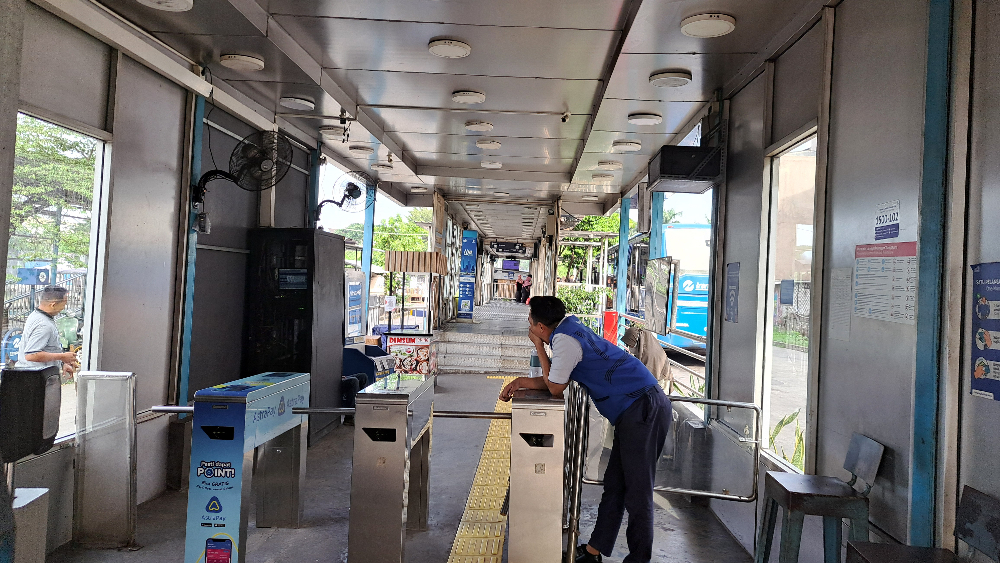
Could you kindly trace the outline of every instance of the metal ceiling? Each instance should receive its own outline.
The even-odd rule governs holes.
[[[418,186],[440,191],[447,199],[478,198],[515,203],[485,203],[463,211],[488,237],[538,239],[549,206],[525,206],[529,200],[585,205],[616,201],[622,185],[642,174],[650,156],[675,137],[720,87],[732,82],[798,14],[808,0],[566,0],[560,2],[459,0],[195,0],[192,11],[177,13],[157,11],[132,0],[100,0],[103,4],[191,59],[209,67],[213,80],[224,82],[319,140],[318,127],[336,124],[343,108],[350,118],[350,143],[328,140],[326,146],[347,166],[370,171],[370,165],[393,156],[394,172],[375,174],[404,194]],[[717,11],[736,17],[737,30],[723,37],[699,40],[681,34],[680,22],[685,16]],[[427,42],[437,38],[460,39],[472,46],[472,55],[461,59],[441,59],[427,52]],[[263,72],[237,73],[218,64],[223,53],[254,55],[265,60]],[[679,68],[692,73],[692,83],[679,88],[655,88],[647,82],[651,72]],[[281,96],[305,97],[317,105],[312,112],[295,112],[278,106]],[[485,92],[486,102],[470,106],[453,103],[451,93],[459,89]],[[661,114],[664,122],[655,126],[630,126],[626,115],[638,111]],[[599,160],[621,161],[612,181],[592,179]],[[642,147],[637,153],[611,154],[611,142],[620,139],[640,140]],[[366,143],[377,151],[364,159],[349,154],[348,144]],[[493,131],[473,134],[464,125],[474,120],[492,122]],[[475,146],[479,138],[500,140],[501,148],[484,150]],[[489,171],[479,165],[484,160],[499,160],[503,168]]]

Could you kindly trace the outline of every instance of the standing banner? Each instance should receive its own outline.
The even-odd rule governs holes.
[[[971,334],[974,340],[971,350],[971,394],[989,399],[1000,400],[1000,263],[985,263],[972,266],[973,276],[973,309]]]
[[[475,296],[478,231],[463,230],[459,285],[459,306],[457,315],[458,319],[472,319]]]
[[[345,274],[345,302],[346,306],[345,317],[345,345],[364,344],[367,316],[363,310],[364,304],[363,294],[365,277],[364,272],[356,270],[347,270]]]

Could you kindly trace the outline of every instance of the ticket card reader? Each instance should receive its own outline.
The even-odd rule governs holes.
[[[548,391],[523,390],[515,393],[511,411],[511,437],[508,562],[515,563],[557,562],[561,559],[564,498],[565,402],[561,399],[554,399]]]
[[[431,437],[431,411],[434,377],[411,376],[404,378],[394,375],[382,379],[361,391],[356,397],[355,432],[348,546],[348,563],[400,562],[404,560],[404,542],[407,529],[425,529],[427,524],[429,458]]]
[[[185,552],[184,563],[244,563],[246,556],[247,520],[250,503],[251,479],[255,481],[256,494],[266,502],[258,502],[257,523],[260,528],[263,520],[290,527],[297,525],[302,509],[301,483],[305,474],[305,434],[307,430],[307,416],[293,413],[293,408],[309,407],[310,373],[268,372],[198,391],[195,395]],[[271,452],[265,446],[258,454],[257,473],[252,475],[256,448],[281,442],[278,452]]]

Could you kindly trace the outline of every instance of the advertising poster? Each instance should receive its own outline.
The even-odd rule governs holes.
[[[387,352],[395,358],[395,374],[400,375],[427,375],[431,370],[431,336],[393,336],[389,335],[387,339]]]
[[[995,400],[1000,399],[1000,263],[985,263],[972,266],[973,278],[972,328],[971,333],[973,340],[970,365],[972,370],[971,385],[971,394]]]
[[[345,271],[345,301],[346,305],[345,318],[345,345],[364,344],[365,328],[364,301],[363,297],[364,283],[364,273],[360,271]]]
[[[916,242],[902,242],[855,246],[855,263],[852,296],[853,316],[906,324],[915,324],[918,259]]]
[[[458,297],[459,300],[457,318],[472,320],[475,295],[475,282],[478,234],[476,231],[463,231]]]
[[[728,263],[726,270],[725,322],[738,323],[738,318],[739,283],[740,267],[740,263]]]

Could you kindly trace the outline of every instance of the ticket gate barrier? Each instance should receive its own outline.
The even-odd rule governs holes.
[[[153,411],[194,413],[193,425],[185,554],[185,563],[212,561],[245,562],[251,480],[257,497],[257,527],[298,527],[302,514],[303,498],[300,492],[306,469],[306,434],[308,426],[305,415],[293,413],[293,407],[308,407],[310,392],[310,373],[268,372],[195,392],[195,407],[154,407]]]

